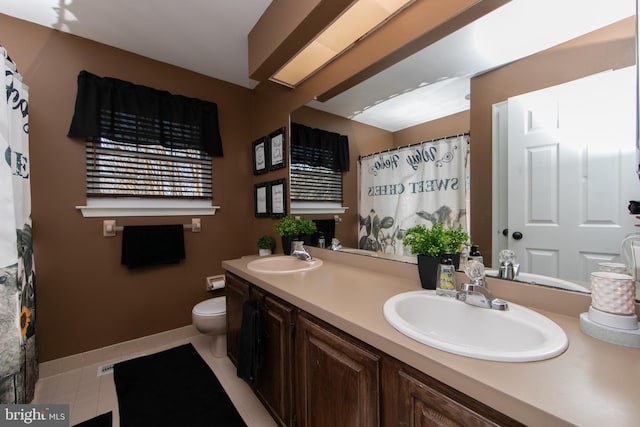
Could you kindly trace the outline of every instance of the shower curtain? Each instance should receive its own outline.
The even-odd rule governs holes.
[[[437,140],[410,145],[360,158],[359,213],[359,248],[383,253],[399,255],[409,255],[408,248],[403,248],[402,241],[406,230],[418,224],[424,224],[429,227],[436,222],[444,222],[446,226],[461,226],[466,229],[466,200],[467,178],[466,165],[468,149],[468,135],[458,135]]]
[[[33,398],[38,371],[35,336],[35,273],[32,246],[29,145],[28,136],[28,89],[4,48],[0,45],[0,57],[4,87],[0,104],[0,404],[30,403]]]

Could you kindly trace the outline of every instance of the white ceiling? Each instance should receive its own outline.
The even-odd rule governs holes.
[[[252,89],[258,83],[248,78],[248,34],[272,0],[186,0],[180,1],[146,0],[0,0],[0,13],[19,18],[112,46],[160,61]]]
[[[528,55],[635,14],[636,0],[513,0],[490,15],[479,20],[477,25],[459,31],[369,80],[324,103],[312,101],[311,106],[381,128],[394,131],[469,108],[469,81],[471,76]],[[0,0],[0,13],[40,24],[252,89],[258,83],[248,78],[248,56],[247,35],[272,0],[188,0],[177,2],[154,0]]]

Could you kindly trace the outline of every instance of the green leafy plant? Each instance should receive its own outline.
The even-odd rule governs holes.
[[[298,232],[299,234],[304,235],[310,235],[315,233],[317,229],[316,223],[311,220],[304,217],[299,217],[301,218],[297,220]]]
[[[257,245],[258,249],[269,249],[273,251],[275,248],[276,241],[275,240],[272,236],[268,235],[261,235],[257,240]]]
[[[407,230],[403,239],[404,246],[410,245],[412,254],[433,256],[436,257],[448,253],[454,254],[460,251],[463,243],[469,240],[469,235],[460,225],[457,227],[445,227],[443,222],[436,222],[430,229],[422,224],[417,225]]]
[[[293,217],[285,216],[280,219],[274,226],[274,229],[277,234],[283,237],[287,237],[294,236],[298,234],[298,228],[297,221]]]
[[[291,217],[283,217],[274,225],[274,229],[281,237],[289,237],[309,234],[310,235],[315,233],[317,229],[316,224],[311,220],[301,216],[298,220]]]

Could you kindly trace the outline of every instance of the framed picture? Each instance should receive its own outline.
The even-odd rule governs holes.
[[[269,157],[269,170],[274,170],[286,167],[286,145],[285,128],[283,127],[272,133],[268,136],[270,148],[269,149],[270,154]]]
[[[262,137],[252,143],[253,147],[253,174],[257,175],[265,173],[269,171],[268,159],[269,151],[269,139],[266,137]]]
[[[255,217],[268,217],[270,214],[270,203],[271,199],[269,189],[269,183],[259,183],[254,185],[254,213]]]
[[[285,178],[273,181],[269,184],[270,188],[269,192],[271,199],[271,217],[281,217],[286,216],[287,212],[286,203],[286,180]]]

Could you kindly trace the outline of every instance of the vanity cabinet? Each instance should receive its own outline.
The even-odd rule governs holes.
[[[227,354],[230,360],[237,366],[238,358],[238,350],[240,334],[242,322],[242,307],[244,302],[250,299],[251,284],[235,275],[227,274],[225,280],[226,311],[227,327]]]
[[[297,425],[302,427],[321,426],[335,426],[354,427],[379,426],[380,355],[351,337],[305,313],[299,313],[296,325],[296,413]]]
[[[287,426],[292,424],[293,410],[292,364],[293,360],[292,354],[293,342],[293,324],[295,312],[292,306],[271,295],[267,294],[255,286],[251,291],[251,299],[259,299],[259,306],[262,334],[263,359],[256,378],[255,392],[279,425]]]
[[[255,384],[253,388],[255,393],[279,425],[288,426],[292,424],[293,410],[292,362],[294,308],[289,304],[267,293],[243,279],[227,272],[226,276],[227,338],[227,355],[236,367],[238,360],[238,350],[242,321],[242,308],[245,301],[257,299],[260,316],[262,353],[262,362],[257,372]]]
[[[383,363],[383,410],[384,418],[383,425],[394,426],[431,426],[435,425],[452,426],[523,426],[522,424],[415,369],[390,357],[385,357]]]
[[[446,425],[447,426],[522,426],[518,422],[365,343],[233,274],[227,273],[226,283],[228,331],[227,344],[229,358],[237,365],[238,345],[242,320],[242,304],[249,299],[258,299],[262,331],[263,363],[257,374],[254,391],[279,426],[314,427],[334,426],[355,427],[381,426],[397,427]]]

